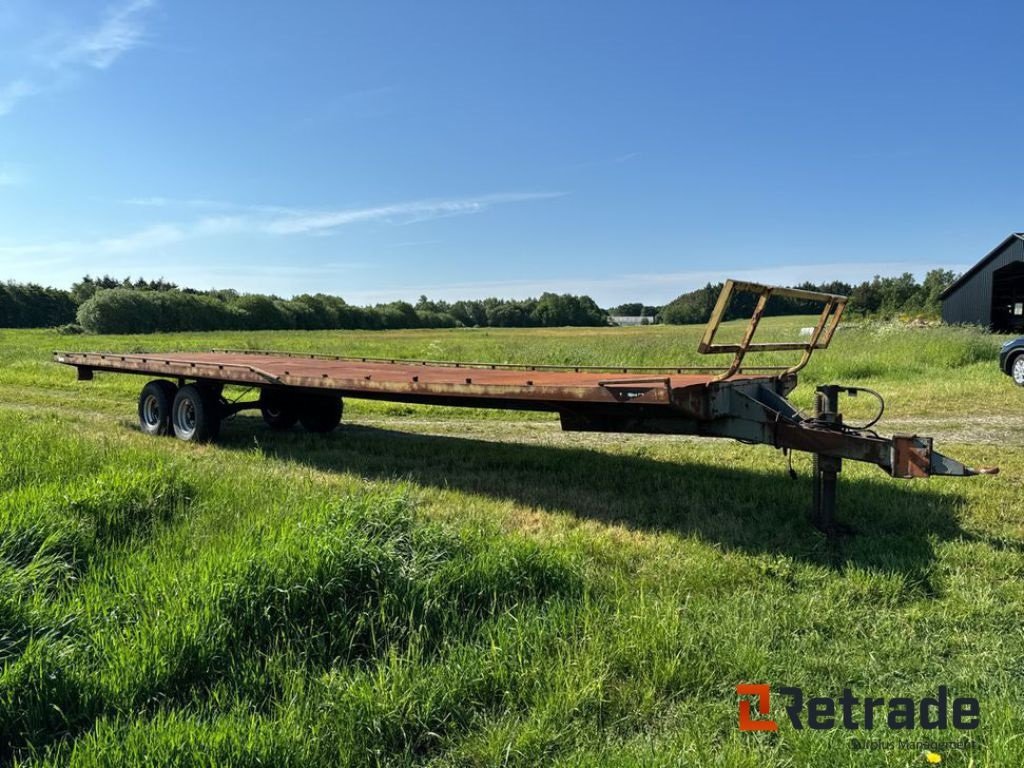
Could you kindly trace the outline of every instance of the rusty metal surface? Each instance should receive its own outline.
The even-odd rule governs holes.
[[[891,473],[896,477],[911,479],[929,476],[931,467],[932,439],[919,437],[915,435],[894,435],[892,439],[893,446],[892,450],[893,456]]]
[[[201,379],[241,385],[293,387],[336,391],[349,396],[427,402],[444,399],[445,404],[466,404],[514,402],[520,408],[533,406],[540,410],[552,410],[565,403],[590,403],[672,407],[686,411],[703,407],[704,391],[715,377],[709,373],[673,373],[661,376],[618,375],[613,371],[536,370],[442,365],[426,362],[388,362],[372,360],[226,352],[145,354],[79,353],[55,352],[54,361],[87,370],[143,374],[172,378]],[[736,382],[759,378],[771,383],[775,376],[734,376]]]
[[[685,373],[718,372],[727,369],[722,365],[686,366],[579,365],[496,363],[490,362],[438,360],[416,360],[380,357],[356,357],[314,353],[228,348],[213,348],[211,352],[221,354],[241,354],[249,356],[278,357],[356,362],[395,363],[424,366],[433,366],[459,368],[482,368],[496,370],[561,371],[582,372],[594,371],[620,374]],[[741,371],[772,372],[785,372],[788,366],[754,366],[742,366]]]

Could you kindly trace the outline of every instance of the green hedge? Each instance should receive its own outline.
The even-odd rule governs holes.
[[[238,295],[232,292],[200,293],[175,289],[163,290],[139,289],[128,286],[97,290],[79,306],[76,318],[78,324],[90,333],[141,333],[187,331],[241,330],[395,329],[456,327],[462,325],[511,326],[597,326],[606,324],[606,315],[591,298],[543,293],[539,300],[511,301],[492,299],[450,305],[444,302],[432,302],[423,297],[416,306],[403,301],[369,307],[352,307],[338,297],[323,295],[302,295],[289,300],[258,294]]]

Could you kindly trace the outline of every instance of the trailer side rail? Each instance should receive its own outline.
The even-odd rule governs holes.
[[[742,281],[726,280],[705,329],[698,351],[702,354],[734,353],[733,361],[717,379],[728,379],[740,370],[745,356],[749,352],[792,351],[804,351],[798,363],[785,369],[786,373],[795,373],[806,366],[815,350],[827,348],[838,326],[849,298],[840,295],[799,289],[778,287]],[[823,304],[820,315],[808,341],[804,342],[753,342],[754,337],[772,295]],[[735,293],[749,293],[757,295],[758,299],[742,338],[738,344],[715,343],[714,340]]]
[[[456,368],[471,368],[499,370],[546,371],[629,373],[704,373],[725,371],[729,367],[719,365],[687,366],[581,365],[494,363],[466,361],[446,361],[442,360],[332,355],[328,354],[240,348],[212,348],[211,353],[238,354],[347,362],[380,363]],[[786,371],[789,366],[763,366],[742,366],[734,373]]]

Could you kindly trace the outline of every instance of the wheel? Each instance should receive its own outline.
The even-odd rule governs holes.
[[[1024,353],[1019,353],[1012,359],[1010,367],[1010,371],[1013,381],[1019,386],[1024,387]]]
[[[172,407],[177,390],[176,386],[171,382],[164,380],[154,380],[147,383],[141,391],[138,404],[138,416],[141,430],[147,434],[157,436],[168,435],[172,432],[171,419]]]
[[[293,397],[286,393],[273,389],[265,388],[260,391],[259,406],[263,419],[272,430],[279,431],[287,430],[294,426],[300,416]]]
[[[302,398],[299,404],[299,420],[306,430],[316,433],[326,433],[335,429],[340,422],[343,410],[343,403],[340,397],[329,395],[310,395]]]
[[[203,442],[215,439],[219,433],[221,424],[219,404],[216,393],[200,385],[190,384],[179,389],[174,399],[172,409],[172,424],[175,435],[180,439],[192,442]]]

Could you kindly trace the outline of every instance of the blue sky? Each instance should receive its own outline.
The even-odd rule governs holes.
[[[277,293],[332,292],[358,304],[427,294],[439,298],[534,295],[544,290],[587,292],[605,306],[630,299],[659,303],[706,281],[735,276],[783,283],[968,266],[1011,231],[1024,229],[1024,55],[1019,39],[1024,16],[1022,3],[558,2],[207,2],[184,0],[40,3],[36,0],[5,0],[0,6],[0,278],[64,286],[86,273],[163,277],[190,285]]]

